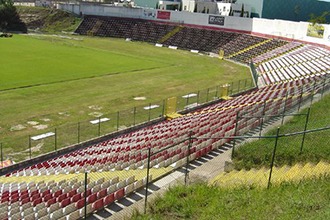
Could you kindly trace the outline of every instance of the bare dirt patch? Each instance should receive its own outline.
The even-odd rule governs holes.
[[[32,127],[38,130],[43,130],[48,128],[48,125],[42,124],[38,125]]]
[[[102,109],[102,107],[97,105],[92,105],[87,107],[92,110],[98,111]]]
[[[27,124],[30,125],[35,126],[39,124],[39,122],[35,121],[28,121]]]
[[[17,124],[19,125],[15,125],[10,128],[10,131],[19,131],[27,128],[25,127],[27,126],[25,126],[21,124]]]
[[[104,114],[100,112],[92,112],[87,115],[91,116],[96,117],[100,117]]]

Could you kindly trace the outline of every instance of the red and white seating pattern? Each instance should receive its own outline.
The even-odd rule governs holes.
[[[323,75],[330,73],[330,52],[324,49],[318,47],[310,46],[305,46],[300,48],[282,56],[276,58],[272,60],[262,63],[258,66],[257,70],[263,78],[266,84],[270,84],[285,81],[291,81],[297,79],[303,78],[307,78],[314,75],[318,76]]]
[[[280,55],[288,52],[294,49],[295,48],[297,48],[303,44],[296,42],[290,42],[280,47],[276,48],[275,49],[260,55],[252,59],[252,61],[256,64],[260,64],[258,63],[264,62]]]
[[[90,181],[87,185],[87,190],[85,193],[85,188],[84,181],[78,181],[77,179],[67,180],[62,180],[56,183],[54,180],[47,182],[41,181],[37,183],[33,182],[8,183],[0,185],[0,190],[1,194],[0,201],[0,219],[14,219],[12,220],[22,219],[78,219],[84,216],[85,198],[86,197],[87,214],[100,209],[104,207],[142,187],[146,184],[146,178],[136,181],[134,175],[120,181],[118,176],[106,181],[103,176],[95,181]],[[148,180],[151,180],[151,175]]]

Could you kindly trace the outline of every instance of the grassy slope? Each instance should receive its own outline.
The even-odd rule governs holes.
[[[156,220],[169,219],[194,219],[198,220],[239,219],[284,219],[289,220],[316,219],[321,220],[330,218],[330,188],[329,186],[330,176],[315,180],[309,180],[296,184],[287,183],[277,187],[273,187],[269,189],[251,188],[245,188],[225,189],[214,186],[207,186],[203,184],[197,184],[186,187],[182,186],[173,187],[162,197],[156,199],[150,206],[147,215],[136,214],[130,219],[152,219]]]
[[[328,137],[330,136],[330,130],[307,134],[306,135],[302,153],[300,153],[300,149],[302,141],[302,135],[280,138],[278,144],[275,160],[275,166],[281,166],[285,164],[291,165],[300,162],[317,162],[321,160],[330,161],[330,141]],[[244,169],[256,168],[262,166],[269,166],[274,146],[274,139],[263,139],[259,141],[249,143],[242,146],[235,152],[234,161],[235,167],[238,169],[246,168]],[[323,100],[312,105],[309,121],[307,129],[321,128],[330,125],[330,100],[330,95],[326,95]],[[303,131],[306,119],[305,116],[296,116],[286,124],[280,128],[280,133],[283,134],[301,131]],[[276,130],[272,130],[267,134],[272,135],[276,135]],[[302,113],[307,113],[307,108],[301,112]]]
[[[0,42],[0,48],[7,48],[5,53],[1,53],[0,57],[1,67],[7,71],[1,71],[1,89],[12,88],[17,86],[32,85],[45,82],[45,85],[0,92],[0,114],[1,118],[0,125],[1,140],[8,152],[19,151],[26,148],[29,133],[42,133],[27,125],[27,121],[34,120],[43,123],[40,119],[47,118],[52,120],[46,123],[50,126],[64,125],[83,120],[88,120],[92,118],[88,114],[94,111],[88,108],[91,104],[102,107],[101,113],[114,112],[133,108],[133,106],[143,106],[151,102],[159,101],[171,96],[180,95],[233,81],[250,77],[249,68],[235,65],[231,63],[213,58],[192,54],[186,51],[175,51],[165,48],[158,48],[145,43],[129,42],[120,39],[98,38],[84,38],[80,41],[51,37],[40,37],[19,36],[15,35],[12,39],[6,39]],[[29,127],[25,130],[13,132],[9,131],[10,127],[18,123]],[[133,101],[134,96],[147,96],[147,101]],[[58,112],[66,112],[71,116],[61,116]],[[108,75],[108,73],[119,73],[114,75]]]
[[[37,30],[42,32],[55,33],[63,31],[69,32],[73,32],[77,27],[80,23],[81,19],[72,14],[68,12],[48,8],[40,7],[30,7],[18,6],[17,9],[21,19],[26,25],[28,29]]]

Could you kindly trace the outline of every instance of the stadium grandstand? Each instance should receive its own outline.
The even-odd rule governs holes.
[[[113,215],[116,211],[110,211],[107,207],[129,196],[142,190],[150,183],[161,179],[190,162],[202,157],[215,150],[233,143],[233,137],[243,135],[260,126],[260,121],[255,118],[243,118],[237,122],[237,114],[252,112],[256,115],[281,115],[285,111],[293,110],[309,99],[310,95],[328,88],[330,80],[330,52],[329,48],[330,25],[323,25],[322,35],[306,34],[314,31],[307,22],[296,22],[221,16],[217,15],[153,9],[118,7],[96,4],[63,4],[58,5],[59,9],[70,10],[79,15],[83,15],[83,19],[74,34],[80,35],[121,38],[133,41],[141,41],[159,46],[185,50],[203,54],[212,54],[242,65],[250,66],[254,81],[254,88],[232,95],[224,87],[223,94],[219,94],[217,99],[203,105],[195,107],[183,112],[172,111],[170,115],[164,115],[160,120],[122,132],[115,133],[69,148],[58,153],[52,153],[8,166],[0,169],[0,220],[11,219],[64,219],[69,220],[74,219],[104,219]],[[189,134],[197,138],[192,140]],[[206,137],[223,137],[213,139]]]

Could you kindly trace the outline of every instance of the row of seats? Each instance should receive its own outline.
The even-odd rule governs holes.
[[[252,46],[262,42],[266,40],[267,39],[255,36],[245,34],[241,34],[233,41],[229,41],[219,49],[224,50],[225,57],[236,53],[246,48],[248,48]]]
[[[286,44],[288,43],[285,41],[274,39],[271,40],[264,43],[265,44],[258,45],[247,50],[232,57],[230,58],[232,59],[242,63],[249,63],[252,59],[253,58],[260,55],[261,54],[263,54],[268,51],[273,51],[273,50]]]
[[[163,38],[165,36],[179,26],[167,23],[162,23],[148,20],[117,17],[94,16],[86,15],[83,21],[75,32],[82,35],[87,35],[122,38],[128,38],[133,40],[154,43],[160,42]],[[189,27],[184,26],[177,32],[161,43],[167,46],[176,46],[182,49],[196,50],[204,52],[209,52],[218,53],[220,49],[224,51],[226,56],[232,54],[265,40],[264,38],[243,34],[223,31]],[[275,42],[284,42],[282,41],[275,41],[269,44],[268,49],[274,46]],[[254,52],[254,56],[261,53],[261,50],[258,53]]]
[[[330,73],[330,52],[318,47],[310,46],[303,46],[284,55],[278,57],[269,61],[262,63],[258,66],[257,71],[259,72],[266,84],[269,84],[283,81],[292,80],[299,78],[304,78],[315,75],[324,75]]]
[[[303,44],[296,42],[290,42],[286,44],[284,44],[284,45],[269,51],[253,58],[252,61],[257,65],[258,65],[263,62],[265,62],[283,54],[287,53],[292,50],[299,48]]]
[[[139,19],[124,18],[114,17],[92,16],[87,15],[77,29],[76,33],[83,35],[88,35],[108,37],[127,38],[134,40],[154,43],[158,42],[161,38],[176,27],[175,25],[170,25],[163,23],[156,22],[152,22],[147,20]]]
[[[87,186],[86,185],[87,191],[85,191],[85,185],[84,181],[79,181],[75,179],[68,181],[64,181],[57,182],[55,186],[51,183],[47,183],[49,187],[47,188],[33,188],[31,183],[22,182],[19,185],[23,187],[24,183],[27,185],[31,185],[31,188],[26,189],[24,188],[13,191],[10,190],[2,192],[0,206],[0,219],[59,219],[63,217],[63,219],[77,219],[83,216],[84,212],[85,200],[85,196],[86,198],[87,205],[91,206],[87,213],[87,214],[100,209],[125,196],[143,187],[146,183],[146,178],[135,180],[135,176],[131,176],[120,181],[118,177],[107,180],[103,177],[91,182],[89,180]],[[38,182],[37,185],[42,185],[46,182]],[[148,180],[151,180],[151,175]]]
[[[197,50],[204,52],[211,52],[218,53],[221,46],[231,41],[235,41],[236,38],[241,34],[229,32],[197,28],[187,27],[183,27],[180,31],[175,34],[162,43],[167,46],[176,46],[181,49]]]

